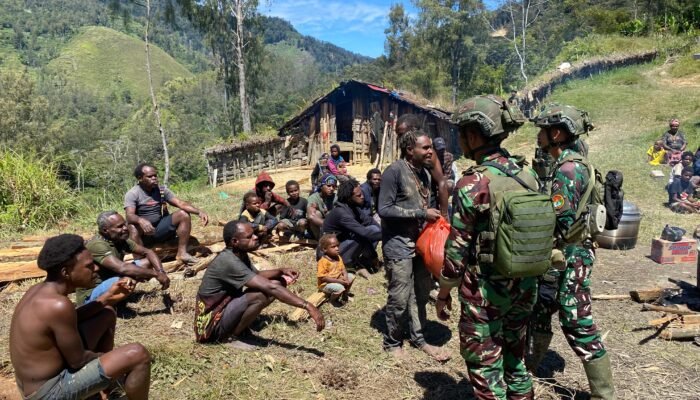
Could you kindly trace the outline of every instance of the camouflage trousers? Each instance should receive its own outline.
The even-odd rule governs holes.
[[[476,399],[532,399],[532,382],[524,364],[527,325],[536,299],[537,285],[536,278],[517,279],[513,280],[505,279],[496,280],[467,271],[464,276],[460,289],[461,313],[459,328],[461,354],[466,363],[470,380]]]
[[[606,353],[600,334],[592,316],[590,285],[590,277],[595,258],[593,250],[577,245],[569,245],[563,250],[566,258],[566,267],[562,271],[551,269],[540,281],[537,304],[535,306],[532,327],[534,331],[545,333],[552,333],[552,314],[558,312],[560,325],[568,343],[582,361],[587,362],[602,357]]]

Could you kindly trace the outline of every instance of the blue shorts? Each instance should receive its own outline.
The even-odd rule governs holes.
[[[109,288],[121,278],[120,276],[114,276],[103,281],[93,288],[91,293],[86,299],[84,304],[90,303],[90,302],[94,301],[109,290]],[[141,265],[141,260],[134,260],[132,263],[140,267]]]
[[[328,283],[322,289],[323,293],[330,295],[340,293],[344,291],[346,287],[339,283]],[[348,278],[350,282],[353,282],[354,278],[354,274],[350,273],[348,273]]]
[[[24,400],[76,400],[85,399],[109,387],[113,380],[105,375],[104,371],[100,362],[99,358],[95,358],[80,369],[74,372],[65,369],[56,376],[47,381],[35,392],[28,396],[23,396]]]

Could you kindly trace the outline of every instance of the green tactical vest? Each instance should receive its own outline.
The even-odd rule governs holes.
[[[488,231],[481,232],[480,237],[483,242],[478,255],[479,264],[482,270],[490,265],[498,274],[508,278],[518,278],[540,276],[550,268],[554,232],[556,225],[556,215],[550,197],[537,191],[540,182],[532,175],[530,167],[525,166],[518,175],[513,175],[493,163],[486,163],[472,168],[471,170],[482,173],[489,179],[490,215]],[[505,176],[494,173],[488,166],[509,175]]]

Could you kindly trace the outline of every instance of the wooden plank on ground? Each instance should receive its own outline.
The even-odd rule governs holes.
[[[262,257],[270,256],[274,254],[281,254],[298,250],[303,246],[299,244],[291,243],[283,245],[280,246],[267,248],[254,251],[253,253]]]
[[[33,247],[16,249],[0,249],[0,262],[11,261],[19,261],[26,260],[26,261],[37,258],[42,247],[43,246],[37,246]]]
[[[12,262],[0,263],[0,282],[10,282],[23,279],[38,278],[45,277],[46,273],[38,267],[36,261],[29,261],[27,262]]]
[[[660,306],[644,303],[642,305],[642,311],[657,311],[676,314],[679,315],[691,315],[700,314],[700,313],[690,310],[686,307],[684,308],[680,308]]]
[[[691,339],[700,336],[700,325],[684,325],[679,327],[670,327],[666,328],[661,331],[659,336],[664,339],[668,340],[687,339]]]
[[[297,308],[289,315],[288,319],[293,322],[298,322],[304,320],[309,317],[308,311],[304,310],[306,309]],[[321,305],[327,298],[323,292],[315,292],[309,296],[306,300],[307,302],[312,304],[317,307]]]
[[[630,296],[628,295],[614,295],[604,294],[601,294],[597,295],[592,295],[591,298],[593,300],[625,300],[630,298]]]

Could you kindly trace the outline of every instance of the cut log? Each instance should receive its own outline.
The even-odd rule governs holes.
[[[251,261],[255,266],[258,270],[268,270],[273,269],[275,268],[270,261],[260,256],[258,256],[253,253],[249,253],[249,257]]]
[[[202,259],[197,263],[191,267],[195,274],[200,271],[207,268],[209,265],[214,259],[219,254],[215,253],[213,253],[207,257]]]
[[[653,302],[664,296],[667,289],[659,288],[653,288],[655,289],[643,290],[635,290],[628,292],[634,301],[641,303],[646,303]]]
[[[685,309],[669,307],[660,306],[644,303],[642,305],[642,311],[657,311],[676,314],[679,315],[695,315],[700,313],[695,312],[686,308]]]
[[[183,262],[179,260],[174,260],[176,261],[167,262],[162,264],[164,270],[168,273],[176,272],[183,268],[184,264]]]
[[[592,295],[591,298],[593,300],[625,300],[630,298],[630,296],[628,295],[612,295],[602,294],[600,295]]]
[[[297,308],[289,315],[288,319],[293,322],[298,322],[306,319],[309,317],[309,313],[305,309]],[[317,307],[321,305],[328,297],[322,292],[315,292],[309,296],[306,300],[307,302],[312,304]]]
[[[660,337],[667,340],[688,339],[692,339],[696,337],[700,336],[700,325],[687,325],[689,326],[675,327],[670,327],[663,329],[660,333]]]

